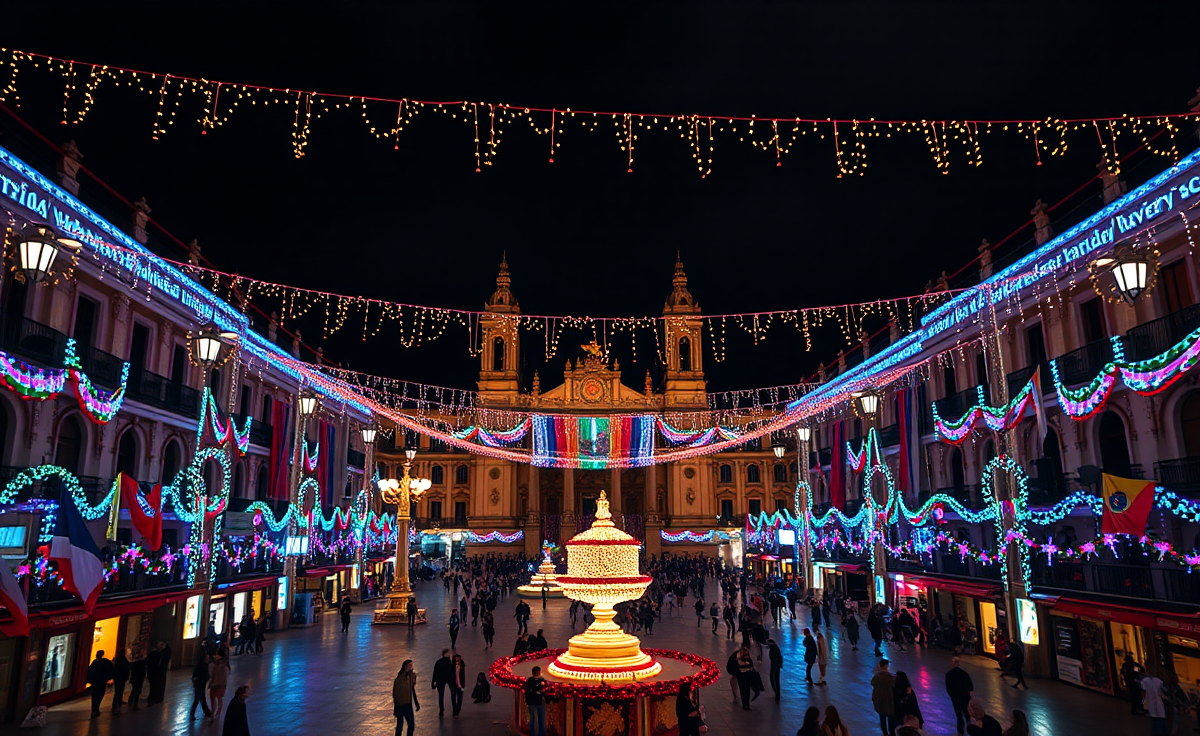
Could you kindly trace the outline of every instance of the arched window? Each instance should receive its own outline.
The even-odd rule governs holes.
[[[464,464],[462,465],[458,465],[455,470],[455,483],[459,485],[466,485],[469,481],[469,467]]]
[[[1119,415],[1112,411],[1107,411],[1102,414],[1099,424],[1099,439],[1100,457],[1103,470],[1107,473],[1122,477],[1130,477],[1132,472],[1128,445],[1124,423]]]
[[[983,447],[983,451],[981,456],[984,466],[996,457],[996,452],[994,442],[990,439],[985,442]]]
[[[680,338],[678,347],[679,353],[679,370],[682,372],[687,372],[692,370],[691,365],[691,358],[690,339],[686,336]]]
[[[965,478],[965,472],[962,451],[956,447],[951,454],[950,461],[950,472],[952,487],[955,491],[962,491],[965,487],[966,483]]]
[[[181,454],[180,443],[176,440],[169,440],[165,446],[163,452],[162,469],[160,481],[165,484],[169,484],[173,482],[180,469],[181,463]]]
[[[255,493],[256,500],[262,501],[267,499],[268,493],[268,475],[266,465],[260,465],[257,474]]]
[[[757,483],[761,482],[759,466],[756,464],[747,465],[747,483]]]
[[[726,463],[719,466],[719,479],[721,483],[733,483],[732,474],[732,467]]]
[[[122,435],[118,444],[116,471],[127,475],[136,479],[138,472],[138,446],[136,434],[133,429],[128,429]]]
[[[955,368],[952,362],[944,366],[943,372],[944,394],[946,397],[954,395],[958,392]]]
[[[774,480],[778,483],[787,483],[788,470],[787,466],[781,463],[777,463],[774,467]]]
[[[235,497],[242,498],[246,496],[244,484],[244,462],[237,462],[234,467],[232,493]]]
[[[1181,408],[1180,421],[1184,453],[1188,457],[1200,456],[1200,392],[1192,392],[1184,401]]]
[[[442,466],[438,465],[432,465],[430,473],[430,480],[433,485],[442,485],[444,482],[444,471]]]
[[[270,426],[272,422],[272,410],[273,400],[270,395],[264,395],[262,405],[262,409],[261,420],[263,424]]]
[[[503,371],[505,368],[505,338],[497,336],[493,341],[492,358],[492,371]]]
[[[202,475],[207,491],[209,495],[217,495],[223,481],[221,467],[217,461],[211,459],[205,462]]]
[[[55,464],[68,470],[77,475],[81,475],[81,453],[84,434],[77,417],[71,417],[61,422],[55,449]]]

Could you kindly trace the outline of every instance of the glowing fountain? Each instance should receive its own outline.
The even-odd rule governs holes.
[[[539,567],[536,574],[532,576],[530,582],[517,588],[518,595],[523,598],[541,598],[544,591],[547,598],[564,598],[564,591],[557,581],[559,577],[556,573],[554,564],[551,558],[551,547],[547,541],[543,546],[543,560]]]

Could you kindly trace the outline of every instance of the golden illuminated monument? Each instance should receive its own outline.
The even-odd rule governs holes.
[[[559,576],[555,573],[555,567],[551,557],[551,547],[543,547],[544,556],[536,574],[532,576],[530,582],[525,585],[518,586],[517,592],[520,597],[527,598],[540,598],[544,593],[547,598],[564,598],[564,592],[558,581]]]
[[[639,542],[613,525],[606,494],[602,491],[597,503],[595,520],[590,529],[577,535],[567,542],[568,573],[556,579],[568,598],[592,604],[593,623],[582,633],[569,639],[569,649],[549,664],[549,673],[562,679],[615,683],[635,681],[652,677],[661,671],[661,665],[641,649],[639,639],[626,633],[613,622],[615,604],[640,598],[652,582],[652,577],[640,575]]]

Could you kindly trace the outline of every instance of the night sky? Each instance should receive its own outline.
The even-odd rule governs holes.
[[[104,87],[84,124],[61,126],[62,87],[45,75],[23,78],[21,116],[58,143],[74,137],[86,156],[84,163],[130,199],[146,196],[157,220],[183,240],[198,239],[217,268],[307,287],[436,306],[479,309],[492,291],[501,252],[506,250],[522,311],[542,314],[657,315],[669,290],[676,250],[682,251],[692,292],[707,313],[794,308],[917,294],[944,269],[953,272],[974,256],[983,236],[995,242],[1026,222],[1035,199],[1055,202],[1096,175],[1098,143],[1076,136],[1066,156],[1037,165],[1031,145],[1011,136],[986,138],[980,169],[954,158],[948,175],[939,174],[923,141],[915,136],[869,142],[866,176],[838,179],[830,142],[807,140],[777,168],[773,154],[718,138],[713,173],[702,181],[676,132],[641,136],[631,174],[607,119],[592,134],[570,125],[550,165],[547,140],[520,124],[506,132],[495,165],[476,174],[471,128],[429,112],[401,136],[400,151],[369,136],[355,112],[315,121],[305,159],[295,160],[290,147],[291,109],[251,110],[205,137],[186,110],[164,138],[153,141],[154,99]],[[538,4],[398,3],[126,3],[119,13],[109,3],[8,3],[0,16],[0,45],[87,61],[231,81],[390,97],[480,100],[582,109],[857,118],[1041,118],[1184,112],[1199,82],[1193,41],[1172,39],[1175,30],[1197,27],[1198,3],[1164,3],[1144,8],[1096,3],[832,3],[819,11],[804,3]],[[405,351],[389,333],[360,342],[361,325],[325,343],[327,357],[369,372],[472,389],[477,365],[461,328],[428,347]],[[732,337],[726,363],[704,356],[711,391],[800,381],[845,344],[828,331],[807,355],[799,333],[779,328],[760,346]],[[558,382],[563,360],[581,353],[565,344],[553,367],[540,366],[537,348],[525,351],[525,380],[539,367],[544,389]],[[650,352],[642,349],[637,367],[619,350],[626,383],[640,388]],[[1135,182],[1169,164],[1143,156],[1127,163]],[[302,325],[307,343],[321,345],[319,319]],[[1071,206],[1097,207],[1098,181]],[[1185,133],[1180,150],[1194,149],[1197,139]]]

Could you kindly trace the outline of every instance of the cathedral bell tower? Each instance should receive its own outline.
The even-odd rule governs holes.
[[[673,290],[666,301],[663,314],[663,354],[666,364],[664,390],[666,410],[705,409],[707,404],[705,391],[706,387],[702,366],[702,331],[703,321],[700,308],[687,288],[687,278],[681,259],[678,254],[673,281]]]
[[[520,309],[516,298],[510,289],[511,280],[505,255],[502,260],[496,281],[497,289],[485,305],[486,314],[480,316],[479,329],[481,340],[480,350],[481,364],[478,386],[481,400],[487,405],[515,405],[519,389],[519,321]]]

